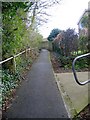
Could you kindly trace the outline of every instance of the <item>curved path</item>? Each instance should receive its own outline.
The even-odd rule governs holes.
[[[42,51],[39,57],[32,66],[31,70],[28,73],[26,79],[22,84],[20,88],[19,88],[17,92],[17,96],[15,100],[14,100],[12,105],[8,110],[6,114],[7,117],[10,118],[68,118],[68,115],[66,110],[61,96],[56,84],[52,69],[52,66],[50,61],[49,52],[46,50],[42,50]]]

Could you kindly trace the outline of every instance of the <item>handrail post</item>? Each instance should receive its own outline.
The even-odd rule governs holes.
[[[29,56],[30,54],[30,47],[29,49]]]
[[[26,55],[25,53],[27,59],[27,50],[28,52],[27,48],[25,51]]]
[[[13,73],[16,73],[16,63],[15,56],[13,56]]]
[[[32,59],[32,49],[30,49],[30,56]]]

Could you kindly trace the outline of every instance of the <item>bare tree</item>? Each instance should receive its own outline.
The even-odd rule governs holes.
[[[50,13],[47,13],[46,10],[51,7],[57,4],[60,4],[61,0],[33,0],[32,3],[33,1],[33,5],[29,8],[28,17],[29,21],[28,26],[32,28],[32,27],[36,27],[36,24],[37,26],[47,22],[48,20],[49,15],[50,17]]]

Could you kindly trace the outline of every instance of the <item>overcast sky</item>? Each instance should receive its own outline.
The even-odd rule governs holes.
[[[90,0],[61,0],[61,4],[60,5],[56,5],[48,10],[48,13],[52,15],[53,16],[49,17],[48,23],[44,23],[43,26],[42,26],[39,28],[40,32],[43,36],[44,38],[48,37],[48,36],[50,33],[52,29],[57,28],[61,30],[65,30],[69,28],[75,28],[76,30],[76,32],[78,32],[78,28],[77,24],[80,18],[84,11],[84,10],[88,8],[88,3]]]

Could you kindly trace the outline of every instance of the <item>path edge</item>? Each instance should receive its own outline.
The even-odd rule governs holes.
[[[72,119],[78,113],[76,112],[75,108],[71,107],[72,106],[73,106],[71,101],[70,98],[69,98],[69,102],[67,102],[66,98],[69,97],[66,92],[64,93],[64,92],[63,93],[60,86],[60,84],[57,77],[57,73],[55,73],[51,62],[51,59],[50,59],[50,52],[49,52],[49,60],[52,67],[52,71],[55,79],[55,82],[60,93],[61,93],[61,96],[64,103],[64,106],[65,106],[69,118]],[[69,104],[71,104],[70,106]],[[70,103],[69,102],[70,102]]]

